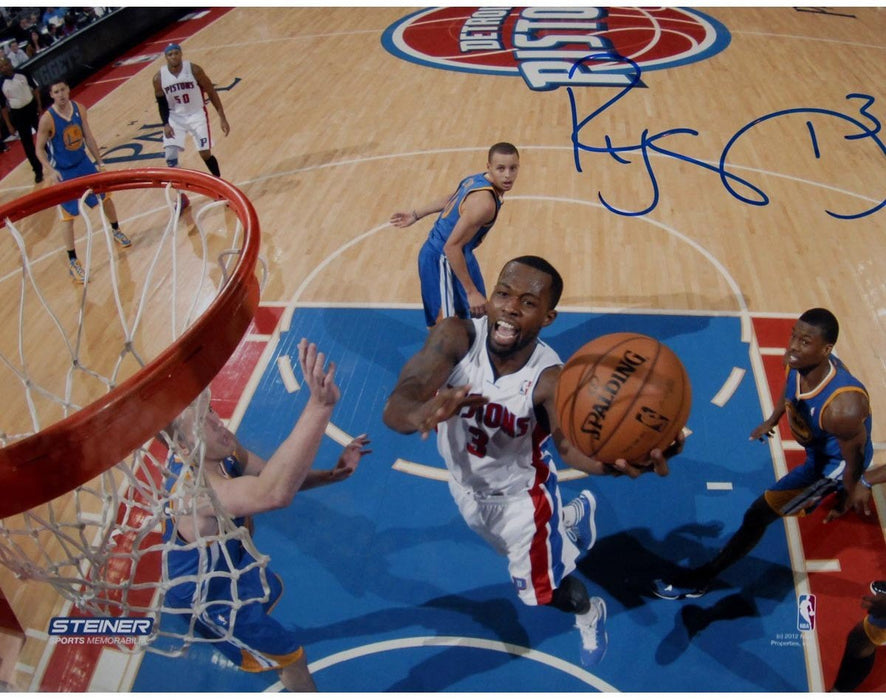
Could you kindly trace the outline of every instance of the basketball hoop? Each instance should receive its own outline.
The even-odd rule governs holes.
[[[38,433],[0,449],[0,519],[15,514],[63,494],[101,473],[154,435],[191,403],[223,366],[243,336],[257,309],[260,289],[254,274],[260,244],[259,221],[253,205],[240,190],[224,181],[196,171],[158,168],[106,172],[67,181],[27,195],[0,208],[0,223],[15,222],[35,212],[79,197],[88,188],[97,194],[131,189],[171,187],[204,195],[214,200],[224,199],[243,225],[244,236],[238,262],[212,304],[177,342],[135,374],[94,403]]]
[[[202,469],[202,427],[189,454],[182,451],[171,423],[190,405],[199,419],[209,408],[208,385],[240,343],[259,305],[260,225],[253,205],[239,189],[221,179],[186,169],[147,168],[101,173],[64,182],[0,206],[0,226],[5,226],[21,260],[17,339],[12,331],[0,335],[0,370],[19,382],[5,382],[4,412],[0,426],[0,561],[20,579],[47,582],[82,614],[152,617],[156,623],[150,636],[116,647],[128,653],[146,648],[167,655],[179,655],[191,642],[208,641],[196,631],[193,617],[183,632],[174,623],[206,605],[196,598],[189,609],[163,607],[166,591],[196,576],[171,577],[166,565],[167,552],[236,542],[248,551],[269,595],[264,573],[268,559],[255,550],[247,529],[234,523],[220,507]],[[58,284],[59,263],[28,252],[25,239],[34,247],[51,225],[43,210],[78,198],[85,235],[85,280],[78,307]],[[111,193],[138,201],[122,211],[138,230],[131,247],[118,254],[102,207],[85,207],[88,195]],[[160,535],[169,518],[193,516],[194,503],[216,503],[217,534],[187,544]],[[143,329],[145,315],[169,313],[169,333]],[[195,195],[184,217],[179,191]],[[231,599],[232,614],[254,599]],[[93,231],[92,218],[100,216],[102,229]],[[107,256],[92,241],[103,237]],[[16,273],[0,275],[0,284],[6,284]],[[0,286],[0,302],[13,301]],[[170,467],[175,462],[185,465],[179,472]],[[201,194],[210,202],[197,204]]]

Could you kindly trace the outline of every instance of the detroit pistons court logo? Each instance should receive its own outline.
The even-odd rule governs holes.
[[[475,8],[454,7],[422,10],[400,20],[385,31],[381,42],[391,54],[408,61],[439,69],[487,74],[520,76],[532,90],[552,90],[564,85],[619,87],[630,85],[638,69],[643,72],[671,68],[706,59],[724,50],[729,45],[730,35],[724,26],[712,18],[691,9],[669,8],[612,8],[548,7],[524,8],[487,7]]]

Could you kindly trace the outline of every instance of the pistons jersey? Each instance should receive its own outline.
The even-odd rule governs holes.
[[[161,86],[166,97],[171,113],[184,116],[204,112],[204,99],[202,90],[193,74],[191,61],[182,61],[181,70],[178,75],[173,75],[167,66],[162,66],[160,70]]]
[[[525,366],[517,372],[496,378],[486,346],[488,330],[487,318],[472,320],[475,330],[475,339],[466,355],[451,372],[447,382],[449,386],[470,385],[472,393],[480,394],[490,399],[484,406],[465,407],[456,415],[438,425],[438,449],[455,481],[463,487],[481,496],[512,495],[525,491],[540,481],[545,481],[551,471],[555,470],[551,456],[541,447],[550,434],[548,428],[539,424],[534,409],[533,394],[540,375],[546,368],[563,364],[556,352],[540,340]]]
[[[826,474],[841,465],[843,458],[837,438],[822,427],[822,417],[833,399],[844,392],[858,392],[868,397],[866,389],[863,384],[850,373],[838,358],[831,356],[829,370],[825,378],[814,389],[801,394],[799,373],[793,369],[788,370],[784,399],[790,428],[794,437],[806,450],[808,455],[813,454],[817,467]],[[873,454],[873,446],[871,438],[872,417],[869,412],[864,422],[868,436],[865,447],[864,465],[870,464]]]

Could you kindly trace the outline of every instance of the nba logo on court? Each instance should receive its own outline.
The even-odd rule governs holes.
[[[799,631],[812,631],[815,627],[815,618],[816,604],[815,595],[811,594],[801,594],[798,599],[798,610],[797,627]]]

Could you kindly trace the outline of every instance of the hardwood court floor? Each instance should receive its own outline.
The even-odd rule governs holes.
[[[232,132],[226,139],[217,132],[215,149],[224,177],[246,191],[262,217],[263,253],[271,270],[263,301],[294,306],[302,304],[414,305],[418,300],[415,258],[431,220],[401,231],[385,225],[393,210],[417,206],[450,190],[462,175],[483,170],[486,148],[500,139],[514,142],[521,150],[521,174],[479,256],[489,282],[505,260],[523,252],[544,255],[562,271],[566,284],[563,307],[637,311],[794,316],[813,305],[830,307],[842,322],[837,351],[869,388],[874,406],[874,440],[886,440],[886,411],[882,410],[886,295],[882,271],[884,210],[849,220],[828,215],[870,209],[886,198],[886,155],[879,126],[886,115],[886,9],[873,7],[809,13],[793,8],[698,8],[729,31],[728,47],[702,61],[643,73],[643,84],[600,111],[578,136],[584,145],[637,144],[647,135],[686,128],[657,142],[673,155],[649,150],[649,167],[637,148],[621,163],[608,152],[582,153],[580,173],[575,168],[569,100],[565,88],[533,92],[519,76],[456,71],[405,61],[382,46],[384,31],[419,8],[338,8],[238,8],[212,14],[196,32],[172,27],[161,40],[138,48],[147,59],[90,107],[90,122],[109,163],[116,168],[163,164],[150,79],[165,41],[180,37],[186,58],[201,64],[219,87]],[[66,280],[58,233],[44,214],[27,235],[28,252],[63,279],[51,282],[53,300],[62,306],[75,297]],[[57,600],[4,574],[0,583],[29,628],[43,631]],[[699,163],[716,164],[729,143],[729,169],[760,188],[770,200],[762,207],[733,195],[717,173]],[[0,306],[7,320],[15,300],[9,288],[19,262],[7,246],[0,249]],[[577,118],[589,116],[617,95],[613,88],[575,88]],[[4,202],[32,189],[30,170],[24,163],[0,182],[0,198]],[[136,234],[147,234],[137,194],[120,200],[121,221]],[[660,192],[656,206],[641,216],[620,216],[601,205],[600,197],[622,210],[641,211],[653,202],[652,172]],[[729,429],[746,435],[768,408],[762,396],[760,408]],[[204,169],[190,144],[181,165]],[[26,649],[23,664],[38,668],[40,654]],[[867,582],[858,580],[858,591],[845,590],[846,597],[859,599]],[[882,564],[882,546],[869,554]]]

